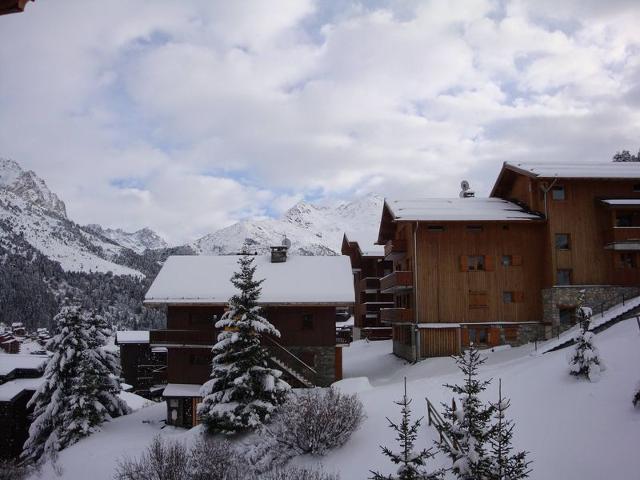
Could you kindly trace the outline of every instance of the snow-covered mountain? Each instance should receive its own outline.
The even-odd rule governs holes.
[[[65,205],[33,171],[25,171],[14,161],[0,158],[0,244],[12,251],[16,249],[10,238],[17,235],[47,257],[57,262],[67,271],[81,271],[112,272],[117,275],[143,275],[138,271],[114,262],[125,248],[103,236],[84,228],[67,218]]]
[[[85,228],[111,240],[119,245],[130,249],[137,253],[142,253],[148,249],[153,249],[168,248],[167,242],[155,232],[149,228],[145,228],[132,232],[127,232],[119,228],[118,229],[104,228],[97,224],[89,224]]]
[[[280,245],[285,235],[292,243],[290,251],[294,254],[313,255],[331,255],[340,254],[342,238],[345,232],[356,232],[359,238],[371,239],[372,243],[377,236],[383,201],[382,196],[370,194],[354,201],[342,203],[332,206],[319,206],[304,201],[300,202],[287,211],[281,219],[251,220],[239,222],[198,239],[190,245],[198,254],[228,254],[240,251],[245,242],[253,252],[268,253],[270,245]]]

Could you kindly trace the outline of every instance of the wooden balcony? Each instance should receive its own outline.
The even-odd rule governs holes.
[[[217,334],[212,331],[186,330],[150,330],[150,346],[178,347],[199,348],[205,348],[213,346],[217,340]]]
[[[396,271],[380,279],[380,287],[382,293],[397,293],[402,291],[409,290],[413,287],[413,272],[409,271]]]
[[[384,323],[388,323],[392,324],[397,323],[407,323],[414,322],[414,317],[412,309],[404,308],[385,308],[380,310],[380,321]]]
[[[360,290],[367,293],[375,293],[379,291],[380,285],[380,279],[376,277],[367,277],[360,280],[359,285]]]
[[[614,249],[624,249],[624,244],[634,244],[640,246],[640,226],[631,226],[629,227],[611,227],[606,233],[605,240],[606,244]]]
[[[406,240],[402,239],[396,239],[388,241],[385,245],[384,249],[385,259],[388,260],[395,260],[403,258],[406,254],[407,250],[407,244]]]

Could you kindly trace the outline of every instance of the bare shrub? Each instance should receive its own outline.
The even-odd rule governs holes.
[[[187,480],[189,478],[189,462],[190,460],[187,448],[182,442],[174,441],[164,441],[157,435],[150,445],[138,460],[127,458],[119,461],[114,478],[117,480]]]
[[[292,466],[285,467],[279,467],[269,472],[263,474],[258,477],[262,480],[339,480],[339,476],[335,474],[331,474],[327,473],[322,470],[310,469]]]
[[[282,405],[271,423],[262,430],[260,438],[250,455],[255,470],[261,472],[269,471],[274,465],[282,465],[294,456],[303,454],[324,455],[330,449],[342,446],[359,426],[364,417],[362,404],[356,395],[344,394],[333,388],[326,389],[316,388],[299,392],[289,396],[288,400]]]
[[[240,480],[248,477],[248,469],[245,462],[231,444],[225,440],[218,440],[207,438],[203,436],[192,447],[190,453],[190,480]]]

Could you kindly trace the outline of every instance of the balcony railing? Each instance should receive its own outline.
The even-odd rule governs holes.
[[[216,343],[217,337],[216,332],[210,331],[186,330],[150,330],[150,345],[155,346],[195,347],[205,347],[212,346]]]
[[[390,260],[396,260],[402,258],[406,254],[407,250],[407,244],[406,240],[402,239],[395,239],[387,242],[384,247],[385,259]]]
[[[380,279],[376,277],[367,277],[360,280],[359,284],[360,290],[370,293],[374,293],[378,291],[380,287]]]
[[[606,240],[606,244],[619,243],[640,243],[640,226],[633,226],[629,227],[613,227],[607,231]]]
[[[413,286],[413,272],[409,271],[396,271],[380,279],[380,287],[382,293],[397,293],[401,291],[411,289]]]
[[[385,308],[380,311],[380,318],[381,322],[386,323],[402,323],[413,322],[414,320],[413,310],[406,308]]]

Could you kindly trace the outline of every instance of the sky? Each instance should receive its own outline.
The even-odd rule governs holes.
[[[640,146],[640,9],[637,0],[502,0],[348,1],[276,0],[272,1],[150,0],[40,0],[28,4],[24,13],[0,17],[0,155],[37,172],[65,202],[72,220],[131,230],[149,226],[176,245],[244,219],[277,217],[300,200],[323,203],[347,200],[373,192],[390,197],[458,196],[460,180],[467,179],[479,196],[488,194],[503,161],[608,161],[617,150],[637,151]]]

